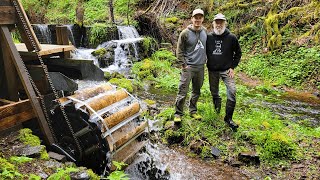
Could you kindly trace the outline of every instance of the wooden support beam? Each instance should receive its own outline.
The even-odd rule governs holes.
[[[16,14],[15,8],[12,6],[0,6],[0,24],[4,24],[8,25],[11,24],[15,24],[17,23]]]
[[[60,45],[69,45],[68,30],[66,26],[56,26],[56,30],[57,44]],[[71,56],[70,51],[65,51],[63,56],[64,59],[72,57]]]
[[[19,17],[17,18],[18,20],[18,27],[21,37],[26,45],[28,50],[28,51],[32,51],[36,50],[40,51],[41,49],[40,43],[39,42],[35,34],[27,16],[20,1],[18,0],[11,0],[16,2],[19,10],[21,13],[21,17],[27,27],[26,27],[30,33],[32,39],[33,39],[35,47],[33,45],[28,37],[28,36],[24,28],[23,23]]]
[[[2,106],[0,106],[0,131],[10,128],[25,121],[35,118],[37,118],[36,117],[32,109],[32,107],[29,100],[24,100],[22,101],[16,102],[12,102],[6,105]],[[6,102],[10,102],[11,101],[3,100]]]
[[[3,64],[4,76],[6,79],[6,83],[4,83],[5,87],[1,87],[4,88],[6,88],[7,93],[8,93],[6,97],[4,98],[6,99],[14,101],[18,101],[19,99],[18,90],[18,86],[20,83],[18,75],[14,65],[12,59],[11,55],[10,55],[8,47],[6,46],[4,42],[6,41],[4,39],[1,35],[0,40],[1,43],[0,46],[2,50],[2,56]]]
[[[8,27],[4,26],[0,26],[0,33],[4,40],[12,58],[17,71],[21,81],[27,94],[37,118],[38,118],[38,122],[41,129],[46,138],[45,141],[49,144],[55,143],[54,142],[54,140],[43,111],[38,100],[34,90],[28,77],[27,72],[25,68],[22,60],[13,42],[13,40],[9,31]]]

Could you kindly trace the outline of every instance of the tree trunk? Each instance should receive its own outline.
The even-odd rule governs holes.
[[[109,19],[114,25],[115,21],[114,19],[113,4],[113,0],[109,0],[109,12],[110,14]]]

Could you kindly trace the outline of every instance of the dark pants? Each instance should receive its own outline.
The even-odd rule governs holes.
[[[225,71],[208,71],[209,73],[209,79],[210,89],[213,100],[217,99],[221,99],[220,95],[219,94],[219,84],[220,76],[227,88],[227,99],[233,102],[236,102],[236,88],[234,78],[230,78],[228,75],[228,71],[227,70]]]
[[[180,79],[179,87],[177,97],[175,103],[175,115],[178,115],[182,116],[183,114],[183,108],[189,88],[190,81],[191,83],[192,81],[192,92],[189,105],[189,110],[190,114],[196,113],[197,109],[196,104],[199,98],[200,94],[200,90],[203,84],[204,76],[204,66],[198,67],[190,67],[190,65],[187,69],[183,69],[181,74]]]

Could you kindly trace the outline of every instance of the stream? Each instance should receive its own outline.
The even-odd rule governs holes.
[[[218,161],[207,161],[196,158],[189,157],[182,149],[178,147],[172,148],[162,144],[154,144],[150,142],[146,144],[145,151],[138,154],[132,163],[126,169],[126,173],[129,175],[130,179],[137,180],[145,179],[148,180],[157,179],[162,180],[207,179],[249,179],[241,169],[233,167],[225,163]],[[295,122],[301,122],[311,126],[320,126],[320,105],[301,102],[296,100],[284,99],[280,101],[269,100],[263,100],[256,98],[250,98],[247,103],[254,104],[261,107],[267,107],[282,118],[291,120]],[[123,52],[126,50],[121,48],[123,43],[134,43],[140,40],[138,35],[136,34],[136,30],[120,27],[119,33],[121,33],[120,37],[125,38],[114,42],[118,44],[115,50],[115,64],[101,70],[106,71],[123,71],[127,66],[127,53]],[[156,101],[159,109],[173,106],[175,98],[175,94],[162,93],[161,90],[149,88],[145,91],[141,91],[136,94],[139,99],[148,99]],[[90,54],[95,49],[77,49],[77,51],[73,56],[77,59],[86,58],[93,59],[95,58]],[[86,81],[82,80],[76,80],[79,86],[79,89],[103,83],[103,82]],[[132,37],[129,33],[134,34]],[[133,56],[137,56],[136,52]],[[94,60],[95,64],[99,64]]]

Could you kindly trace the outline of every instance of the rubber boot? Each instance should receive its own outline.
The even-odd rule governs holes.
[[[219,114],[220,114],[221,106],[221,98],[216,98],[218,99],[213,99],[213,101],[216,113]]]
[[[236,103],[232,101],[228,100],[227,99],[226,108],[226,115],[224,119],[224,120],[233,131],[236,131],[238,127],[238,126],[232,119],[233,114],[235,107]]]

